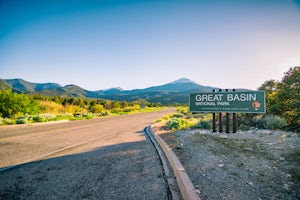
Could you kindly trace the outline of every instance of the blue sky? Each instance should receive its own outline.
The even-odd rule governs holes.
[[[89,90],[97,90],[120,86],[125,89],[145,88],[150,86],[164,84],[183,77],[188,78],[200,84],[225,88],[242,88],[257,89],[264,81],[272,79],[280,80],[285,72],[291,67],[300,65],[300,2],[293,0],[182,0],[98,0],[45,0],[41,1],[33,0],[0,0],[0,78],[21,78],[35,83],[54,82],[62,85],[75,84]]]

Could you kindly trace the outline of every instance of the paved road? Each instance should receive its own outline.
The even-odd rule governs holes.
[[[91,120],[42,125],[5,127],[0,127],[0,167],[3,168],[19,164],[19,166],[0,172],[0,199],[168,199],[168,192],[162,169],[158,158],[152,145],[144,135],[143,129],[153,120],[175,110],[169,109],[163,111]],[[22,164],[35,159],[39,161]]]

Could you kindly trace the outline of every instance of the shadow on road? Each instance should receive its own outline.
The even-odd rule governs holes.
[[[138,142],[126,143],[96,148],[91,151],[82,153],[58,157],[40,161],[23,164],[0,173],[0,199],[168,199],[168,194],[164,177],[158,158],[148,140]],[[145,134],[141,131],[136,134]]]

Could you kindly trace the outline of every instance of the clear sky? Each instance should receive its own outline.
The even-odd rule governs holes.
[[[300,2],[296,0],[141,0],[0,0],[0,79],[21,78],[34,83],[56,82],[62,85],[75,84],[89,90],[97,90],[120,86],[126,90],[165,84],[180,78],[188,78],[200,84],[224,88],[240,88],[257,89],[264,81],[272,79],[280,80],[289,68],[295,66],[300,66]]]

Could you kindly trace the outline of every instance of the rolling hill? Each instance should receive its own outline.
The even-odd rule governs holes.
[[[71,85],[62,86],[56,83],[34,83],[26,81],[22,79],[0,79],[0,89],[12,88],[13,91],[21,93],[34,94],[38,94],[48,96],[56,96],[75,97],[96,98],[100,98],[112,100],[127,101],[134,101],[140,99],[144,99],[150,102],[156,103],[169,104],[177,103],[184,104],[188,103],[189,93],[194,92],[203,92],[212,91],[213,87],[200,85],[186,78],[183,78],[163,85],[150,87],[145,89],[125,90],[121,88],[113,88],[106,90],[102,90],[92,91],[86,90],[76,85],[71,84]]]
[[[62,87],[62,86],[56,83],[33,83],[26,81],[22,79],[0,79],[0,85],[1,89],[3,89],[2,85],[7,85],[9,89],[10,86],[14,91],[16,91],[26,93],[35,92],[51,89],[58,88]]]

